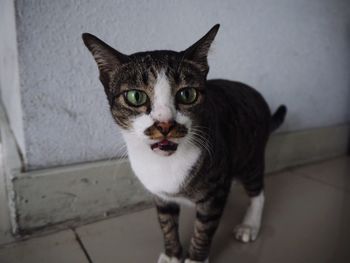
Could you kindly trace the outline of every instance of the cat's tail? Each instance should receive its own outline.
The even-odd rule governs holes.
[[[287,111],[287,107],[284,105],[280,105],[282,106],[279,106],[275,113],[272,116],[270,124],[270,132],[272,132],[279,128],[280,126],[283,122],[285,118]]]

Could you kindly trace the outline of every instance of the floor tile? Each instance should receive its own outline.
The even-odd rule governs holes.
[[[91,258],[94,263],[131,263],[156,262],[159,255],[163,250],[163,243],[162,234],[159,227],[156,215],[156,211],[152,208],[140,212],[102,221],[89,225],[82,226],[76,230],[79,235]],[[181,207],[180,228],[180,234],[183,245],[188,245],[192,231],[193,221],[196,213],[192,207]],[[248,199],[244,200],[240,198],[237,200],[233,200],[232,203],[241,208],[239,213],[235,213],[240,217],[243,216],[243,205],[247,203]],[[226,238],[226,233],[223,233]],[[238,224],[238,217],[236,221]]]
[[[68,230],[43,237],[39,237],[0,248],[0,262],[3,263],[86,263],[88,262],[78,243],[75,239],[75,235],[72,231]]]
[[[214,240],[211,256],[211,263],[221,263],[234,262],[247,263],[254,262],[313,263],[350,262],[350,255],[346,246],[350,232],[350,227],[347,222],[350,222],[350,195],[331,186],[317,182],[290,172],[267,177],[266,182],[266,196],[267,202],[261,234],[256,242],[249,244],[241,244],[234,239],[232,233],[234,226],[240,222],[249,201],[239,185],[234,186],[222,221]],[[128,215],[81,227],[78,232],[94,263],[103,263],[116,262],[120,263],[155,262],[162,248],[162,239],[154,209],[150,209],[137,213]],[[184,208],[180,222],[183,244],[187,245],[191,234],[194,211],[190,208]]]
[[[242,244],[234,240],[230,234],[233,227],[232,222],[237,217],[235,211],[241,210],[233,204],[229,203],[221,225],[215,238],[211,256],[211,263],[224,263],[229,262],[254,263],[276,262],[291,263],[329,263],[333,262],[340,263],[350,262],[350,255],[348,247],[350,232],[350,195],[333,187],[288,172],[266,178],[266,209],[264,214],[262,230],[260,236],[256,242],[249,244]],[[235,192],[231,200],[235,198]]]
[[[308,177],[333,186],[341,189],[345,189],[346,191],[350,192],[350,157],[349,156],[345,157],[342,157],[331,160],[326,161],[319,163],[309,165],[298,168],[292,170],[296,172]]]
[[[108,220],[101,221],[95,224],[87,225],[77,229],[79,235],[91,258],[94,263],[115,263],[150,262],[154,262],[162,248],[161,233],[159,229],[155,209],[148,209],[140,212]]]

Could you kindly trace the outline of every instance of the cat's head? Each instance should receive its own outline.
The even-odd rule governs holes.
[[[85,44],[92,54],[96,61],[100,72],[100,79],[104,87],[114,119],[121,128],[123,133],[134,138],[157,154],[168,156],[175,153],[179,144],[195,142],[197,116],[198,112],[205,98],[205,85],[209,68],[207,60],[208,52],[220,26],[216,24],[207,34],[194,44],[185,50],[180,52],[160,50],[162,51],[141,52],[128,55],[122,54],[91,34],[86,33],[82,36]]]

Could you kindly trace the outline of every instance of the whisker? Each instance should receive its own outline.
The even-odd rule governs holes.
[[[208,145],[209,145],[211,149],[212,145],[211,145],[209,140],[207,134],[206,134],[202,131],[196,128],[196,127],[192,129],[190,130],[192,130],[192,134],[193,134],[198,137],[204,142]]]
[[[192,145],[203,148],[205,150],[206,150],[209,156],[210,160],[211,163],[213,159],[213,154],[212,147],[207,137],[201,130],[197,129],[192,127],[190,132],[189,135],[189,141]]]
[[[201,142],[194,140],[190,140],[190,143],[195,146],[198,147],[202,148],[208,153],[210,164],[212,163],[213,158],[210,150],[206,145],[201,143]]]

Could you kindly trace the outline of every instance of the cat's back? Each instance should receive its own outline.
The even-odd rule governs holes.
[[[254,106],[254,105],[262,107],[267,107],[267,104],[261,94],[255,89],[248,85],[241,82],[229,80],[221,79],[213,79],[207,81],[207,91],[211,98],[216,98],[220,99],[225,98],[231,100],[231,102],[238,102],[244,100],[245,103],[250,106]]]
[[[207,95],[207,103],[209,108],[210,108],[218,114],[224,115],[227,119],[229,114],[231,117],[242,118],[246,121],[248,120],[269,123],[271,117],[270,110],[263,96],[255,89],[243,83],[235,81],[220,79],[207,80],[207,85],[206,89]]]

